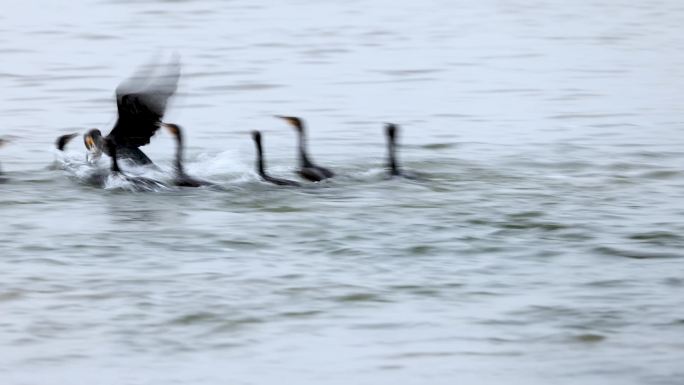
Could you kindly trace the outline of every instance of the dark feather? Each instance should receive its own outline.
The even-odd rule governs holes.
[[[180,64],[178,58],[174,57],[168,65],[162,66],[149,65],[142,68],[133,76],[121,84],[116,91],[118,114],[118,120],[107,138],[114,139],[118,147],[131,147],[136,148],[148,144],[151,138],[159,128],[169,99],[175,92],[180,75]]]

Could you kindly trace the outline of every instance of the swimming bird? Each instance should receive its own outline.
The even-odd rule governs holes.
[[[310,159],[306,150],[306,141],[304,125],[302,119],[297,117],[281,116],[276,116],[276,117],[284,120],[294,127],[298,134],[299,169],[298,173],[301,177],[310,181],[315,182],[331,178],[335,175],[332,171],[326,168],[315,165]]]
[[[290,180],[277,178],[272,177],[267,174],[265,170],[265,163],[263,157],[263,153],[261,137],[261,133],[256,130],[252,132],[252,137],[255,143],[256,147],[256,166],[257,172],[261,178],[265,181],[276,185],[285,186],[301,186],[298,182]]]
[[[399,167],[396,155],[396,142],[398,134],[398,125],[389,122],[385,127],[385,131],[388,143],[388,154],[387,167],[389,170],[389,177],[403,177],[409,179],[418,180],[423,179],[414,172],[403,170]]]
[[[105,150],[109,155],[110,153],[111,161],[110,176],[118,177],[129,183],[134,190],[141,191],[156,191],[156,190],[168,188],[167,185],[159,181],[152,179],[143,177],[129,176],[123,173],[119,166],[117,159],[117,152],[119,147],[114,139],[107,138],[104,140]]]
[[[175,124],[165,123],[162,125],[167,128],[170,133],[176,138],[176,151],[174,164],[175,172],[174,185],[181,187],[215,186],[215,184],[211,182],[197,179],[186,174],[183,165],[183,137],[181,127]]]
[[[165,68],[151,65],[143,67],[130,78],[120,84],[116,90],[116,97],[118,113],[118,118],[110,133],[105,137],[115,143],[117,156],[122,159],[128,159],[138,165],[148,165],[154,163],[138,148],[149,143],[151,138],[160,127],[166,108],[168,100],[175,93],[180,75],[180,62],[176,56]],[[102,151],[111,156],[108,146],[103,142],[101,132],[97,129],[92,129],[84,137],[86,147],[91,154],[88,158],[97,159]]]

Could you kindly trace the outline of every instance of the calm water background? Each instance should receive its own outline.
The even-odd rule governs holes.
[[[684,5],[679,1],[416,1],[402,5],[393,1],[50,1],[17,2],[0,13],[0,135],[14,135],[13,143],[0,150],[0,162],[10,181],[0,186],[0,377],[3,384],[560,384],[682,384],[684,352],[684,149]],[[227,192],[202,189],[149,193],[89,188],[68,172],[49,169],[55,158],[52,142],[57,135],[97,126],[108,132],[116,117],[113,89],[143,62],[177,51],[183,59],[183,78],[167,119],[186,126],[189,172],[227,186]],[[300,115],[308,119],[313,159],[338,171],[336,180],[300,189],[282,189],[260,183],[253,171],[252,129],[262,129],[270,168],[273,175],[293,178],[295,135],[274,114]],[[403,125],[401,159],[406,167],[429,175],[426,183],[383,179],[384,141],[381,125],[389,120]],[[144,150],[165,170],[170,170],[174,142],[161,131]],[[68,157],[83,159],[81,139],[70,145]]]

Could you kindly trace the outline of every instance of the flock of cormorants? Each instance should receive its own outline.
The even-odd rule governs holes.
[[[162,122],[168,99],[175,93],[180,75],[180,65],[176,57],[164,68],[157,66],[148,66],[141,69],[132,77],[119,85],[116,90],[118,118],[113,128],[107,136],[103,136],[99,129],[92,129],[83,134],[87,163],[94,164],[104,153],[110,157],[111,163],[109,170],[96,170],[86,179],[89,183],[104,186],[110,176],[122,179],[138,190],[149,190],[168,187],[166,183],[148,178],[126,174],[121,169],[119,160],[126,160],[136,165],[155,165],[148,156],[141,151],[139,147],[146,145],[159,128],[164,127],[172,134],[176,142],[174,166],[175,173],[172,185],[182,187],[217,186],[213,183],[190,176],[185,171],[183,164],[183,132],[180,125]],[[317,182],[334,177],[335,173],[329,169],[315,164],[307,152],[305,126],[301,118],[289,116],[276,116],[289,124],[296,130],[298,137],[298,175],[306,181]],[[261,133],[255,130],[251,133],[256,149],[256,171],[262,180],[280,186],[302,186],[299,182],[270,176],[266,171]],[[416,179],[417,175],[400,169],[395,155],[398,126],[389,122],[385,128],[388,144],[388,177],[401,177]],[[68,143],[79,134],[73,133],[58,137],[55,144],[58,150],[64,151]],[[8,142],[0,137],[0,146]],[[5,180],[0,169],[0,182]]]

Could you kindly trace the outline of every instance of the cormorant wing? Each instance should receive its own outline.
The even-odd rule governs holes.
[[[117,121],[107,138],[115,140],[117,146],[132,147],[136,148],[148,144],[151,138],[159,128],[165,111],[168,99],[175,93],[180,75],[180,63],[178,57],[174,56],[171,62],[164,67],[149,65],[141,68],[138,72],[118,86],[116,90],[118,117]]]

